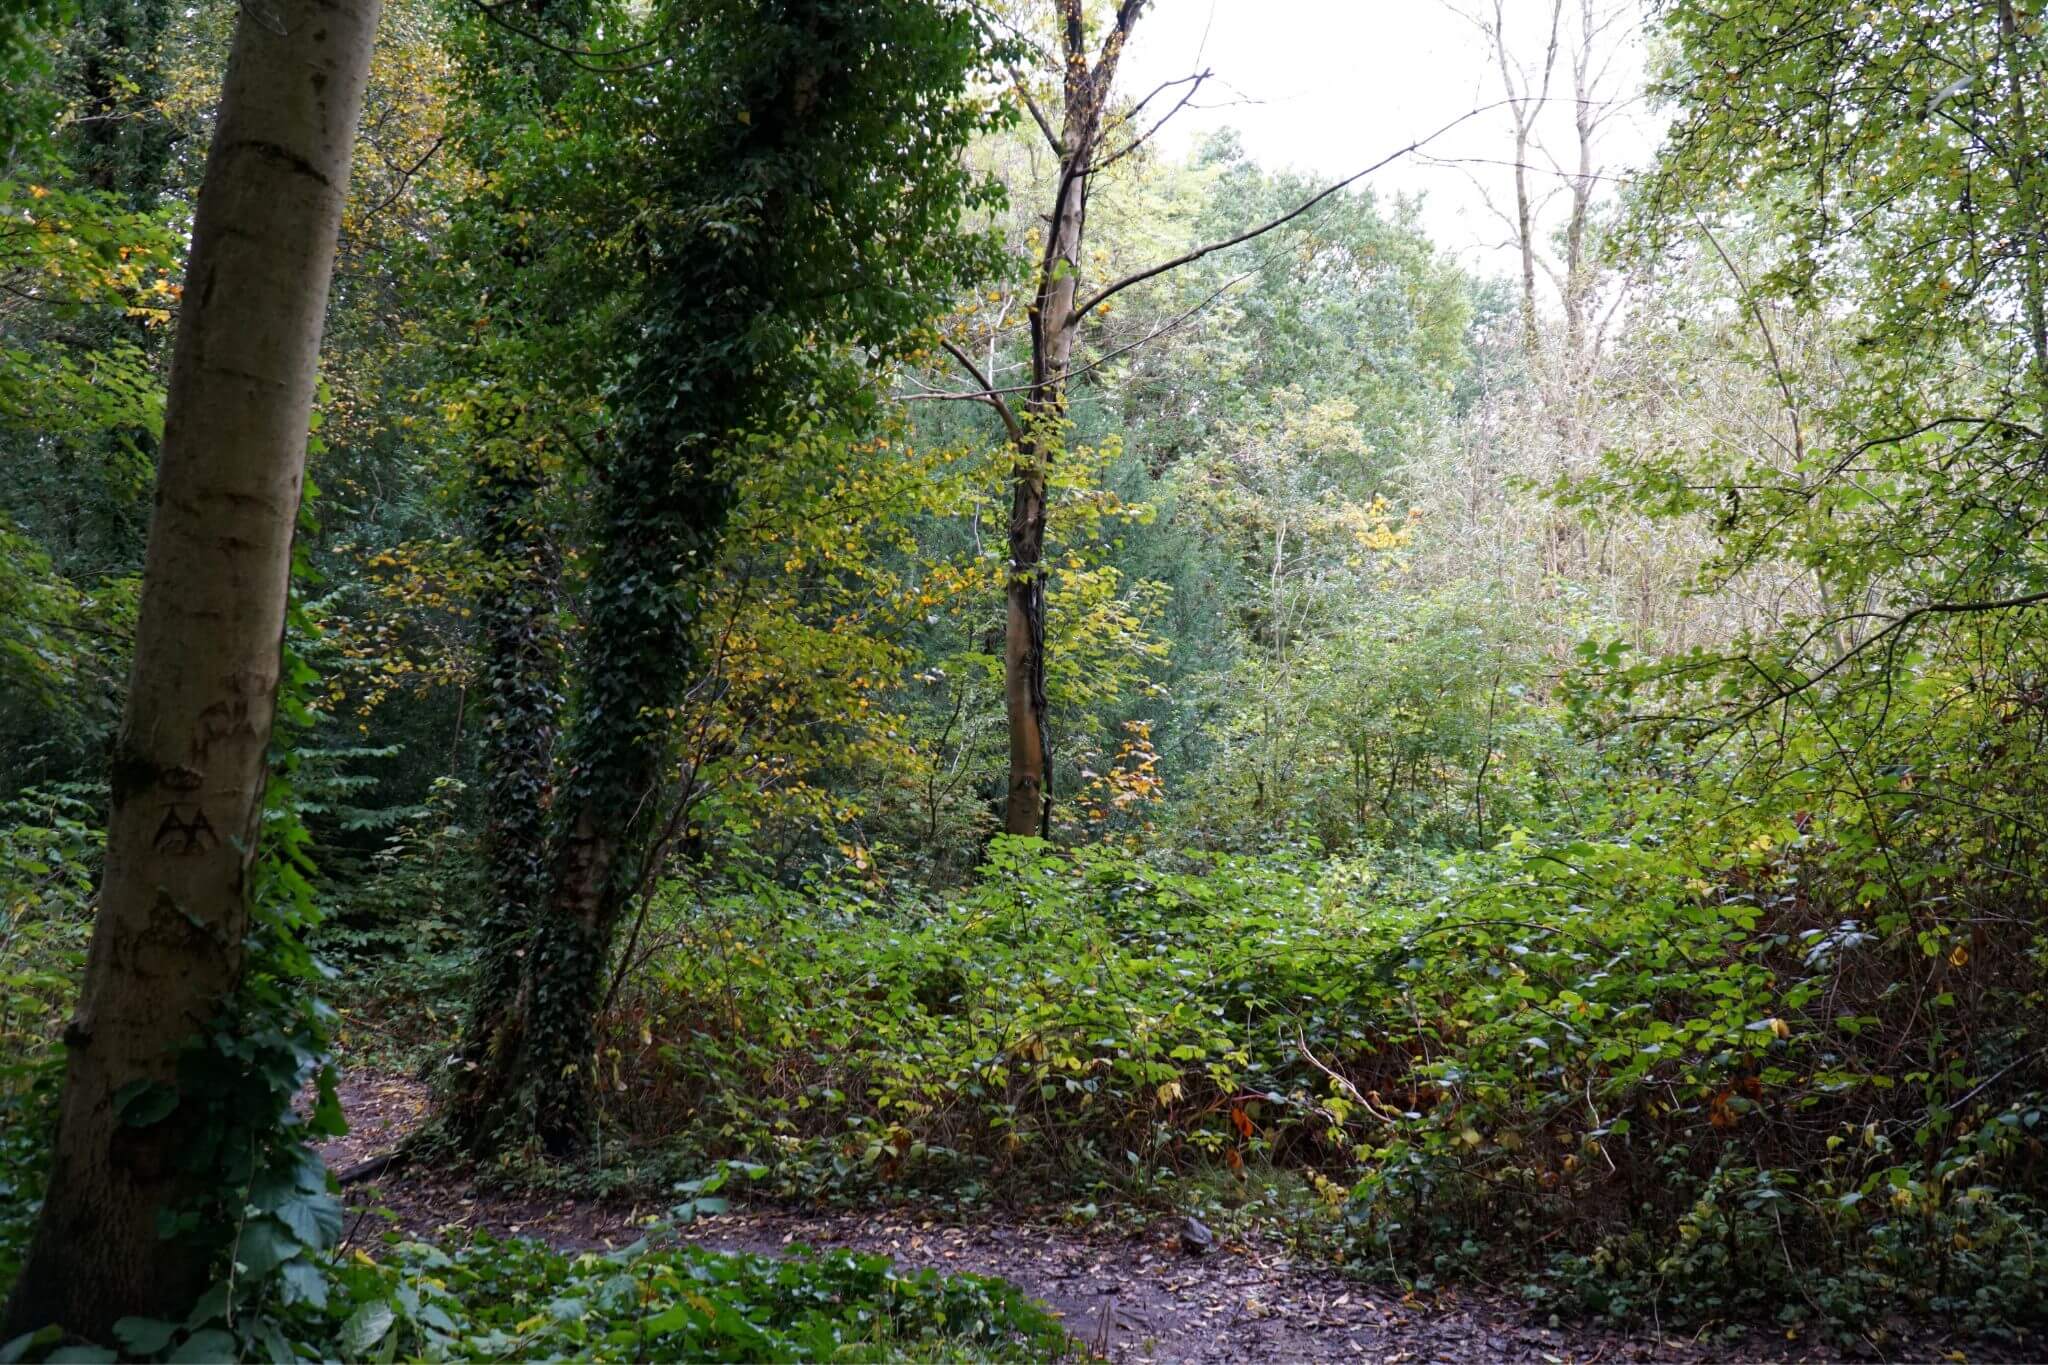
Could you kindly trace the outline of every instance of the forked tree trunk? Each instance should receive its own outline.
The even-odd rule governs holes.
[[[271,0],[241,9],[197,213],[170,374],[165,429],[126,709],[113,763],[105,874],[80,1003],[66,1035],[68,1062],[49,1186],[26,1265],[9,1303],[0,1339],[49,1322],[102,1341],[123,1314],[181,1318],[214,1270],[204,1249],[159,1236],[157,1215],[194,1195],[178,1174],[179,1124],[125,1127],[115,1097],[138,1082],[172,1086],[181,1049],[212,1020],[239,981],[248,915],[247,878],[258,834],[318,350],[356,123],[372,50],[379,0]]]
[[[1103,112],[1125,44],[1144,0],[1122,0],[1091,64],[1082,0],[1057,0],[1065,57],[1057,189],[1048,221],[1031,313],[1032,373],[1015,452],[1005,602],[1004,688],[1010,749],[1005,821],[1007,834],[1045,836],[1049,831],[1051,804],[1048,711],[1045,681],[1046,578],[1043,559],[1047,512],[1047,472],[1064,442],[1069,371],[1083,312],[1076,307],[1090,179],[1100,147]]]

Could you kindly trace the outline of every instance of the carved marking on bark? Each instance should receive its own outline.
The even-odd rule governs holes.
[[[280,144],[261,140],[247,139],[215,151],[214,155],[230,154],[246,150],[287,166],[295,173],[314,180],[324,188],[333,191],[333,185],[327,175],[303,157]]]
[[[191,806],[192,815],[186,817],[177,803],[164,805],[164,816],[153,837],[153,851],[166,856],[186,856],[207,853],[218,847],[220,842],[202,806]]]
[[[199,716],[192,742],[192,753],[195,761],[204,761],[213,743],[243,735],[254,735],[254,730],[249,721],[247,701],[238,698],[210,704]]]

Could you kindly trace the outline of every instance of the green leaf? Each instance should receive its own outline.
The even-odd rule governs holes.
[[[227,1319],[232,1285],[224,1279],[210,1287],[194,1304],[183,1323],[186,1330],[197,1330],[211,1323]]]
[[[275,1321],[267,1316],[258,1320],[249,1333],[267,1354],[271,1365],[291,1365],[297,1358],[295,1351]]]
[[[53,1324],[29,1333],[21,1334],[0,1345],[0,1365],[14,1365],[33,1349],[55,1343],[62,1338],[62,1329]]]
[[[113,1332],[128,1353],[135,1356],[154,1356],[168,1346],[181,1324],[164,1320],[127,1315],[113,1323]]]
[[[645,1332],[656,1335],[668,1334],[682,1330],[698,1318],[698,1314],[687,1305],[677,1304],[644,1320],[642,1326]]]
[[[330,1196],[322,1195],[294,1197],[280,1204],[274,1212],[298,1241],[309,1247],[323,1249],[333,1246],[339,1238],[342,1221],[342,1210],[338,1201]]]
[[[380,1300],[362,1304],[343,1324],[340,1337],[343,1355],[350,1358],[362,1358],[385,1337],[396,1321],[396,1314],[389,1303]]]
[[[245,1224],[236,1249],[235,1259],[250,1277],[261,1278],[268,1275],[279,1266],[295,1258],[303,1248],[299,1242],[276,1220],[266,1215],[249,1219]]]
[[[200,1365],[235,1360],[238,1356],[235,1338],[226,1330],[215,1328],[195,1333],[166,1359],[174,1365]]]
[[[317,1263],[301,1259],[288,1262],[283,1266],[281,1274],[282,1298],[287,1307],[302,1304],[318,1309],[324,1309],[328,1301],[328,1282],[324,1269]]]
[[[116,1091],[113,1100],[117,1116],[125,1126],[136,1128],[148,1127],[169,1116],[177,1106],[178,1094],[175,1089],[149,1080],[136,1080],[125,1084]]]

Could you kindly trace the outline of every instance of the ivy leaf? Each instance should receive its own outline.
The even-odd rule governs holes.
[[[232,1285],[224,1279],[210,1287],[196,1302],[188,1314],[183,1325],[188,1330],[195,1331],[213,1322],[227,1320]]]
[[[62,1338],[61,1328],[51,1325],[30,1333],[25,1333],[0,1343],[0,1365],[11,1365],[20,1360],[32,1349],[50,1344]]]
[[[154,1356],[166,1347],[178,1330],[179,1324],[159,1319],[127,1315],[113,1323],[113,1332],[129,1355],[141,1357]]]
[[[280,1278],[283,1302],[287,1307],[302,1303],[317,1309],[324,1309],[328,1301],[328,1281],[322,1269],[316,1262],[301,1259],[287,1262],[283,1267]]]
[[[249,1277],[264,1278],[278,1267],[293,1259],[303,1248],[279,1222],[267,1215],[251,1219],[245,1224],[236,1251],[236,1259]]]
[[[645,1333],[655,1335],[669,1334],[683,1329],[698,1317],[688,1305],[676,1304],[667,1309],[644,1320],[641,1327]]]
[[[174,1365],[205,1365],[210,1362],[236,1359],[238,1354],[235,1339],[232,1334],[222,1329],[214,1328],[195,1333],[166,1359]]]
[[[255,1324],[253,1334],[257,1341],[268,1354],[271,1365],[292,1365],[297,1360],[297,1356],[287,1338],[272,1319],[264,1317]]]
[[[362,1358],[385,1337],[396,1321],[396,1313],[386,1301],[373,1301],[362,1305],[346,1320],[341,1330],[342,1355],[349,1358]]]
[[[332,1246],[338,1239],[341,1230],[342,1212],[338,1200],[323,1194],[316,1196],[298,1196],[281,1203],[273,1212],[298,1241],[309,1247],[324,1248]]]
[[[120,1087],[113,1097],[116,1114],[125,1126],[136,1128],[148,1127],[166,1118],[178,1105],[178,1092],[172,1088],[147,1079],[132,1081]]]

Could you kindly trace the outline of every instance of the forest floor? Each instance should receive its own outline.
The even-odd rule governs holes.
[[[1174,1219],[1139,1234],[1082,1228],[991,1213],[970,1223],[899,1208],[831,1212],[770,1206],[745,1206],[689,1224],[685,1238],[713,1250],[776,1254],[795,1244],[887,1254],[907,1267],[1002,1276],[1050,1306],[1096,1354],[1118,1362],[1338,1361],[1570,1363],[1881,1359],[1996,1359],[2000,1354],[1926,1335],[1910,1336],[1885,1350],[1843,1351],[1762,1329],[1731,1342],[1578,1325],[1536,1326],[1527,1305],[1499,1292],[1463,1288],[1424,1295],[1362,1282],[1298,1261],[1274,1243],[1223,1239],[1204,1256],[1183,1252]],[[347,1237],[361,1245],[392,1229],[416,1238],[460,1239],[475,1232],[540,1239],[562,1250],[605,1250],[629,1245],[666,1203],[603,1202],[484,1190],[461,1171],[401,1167],[348,1189]],[[392,1149],[427,1114],[427,1087],[412,1078],[356,1071],[340,1087],[351,1132],[322,1149],[331,1167],[341,1170]]]

